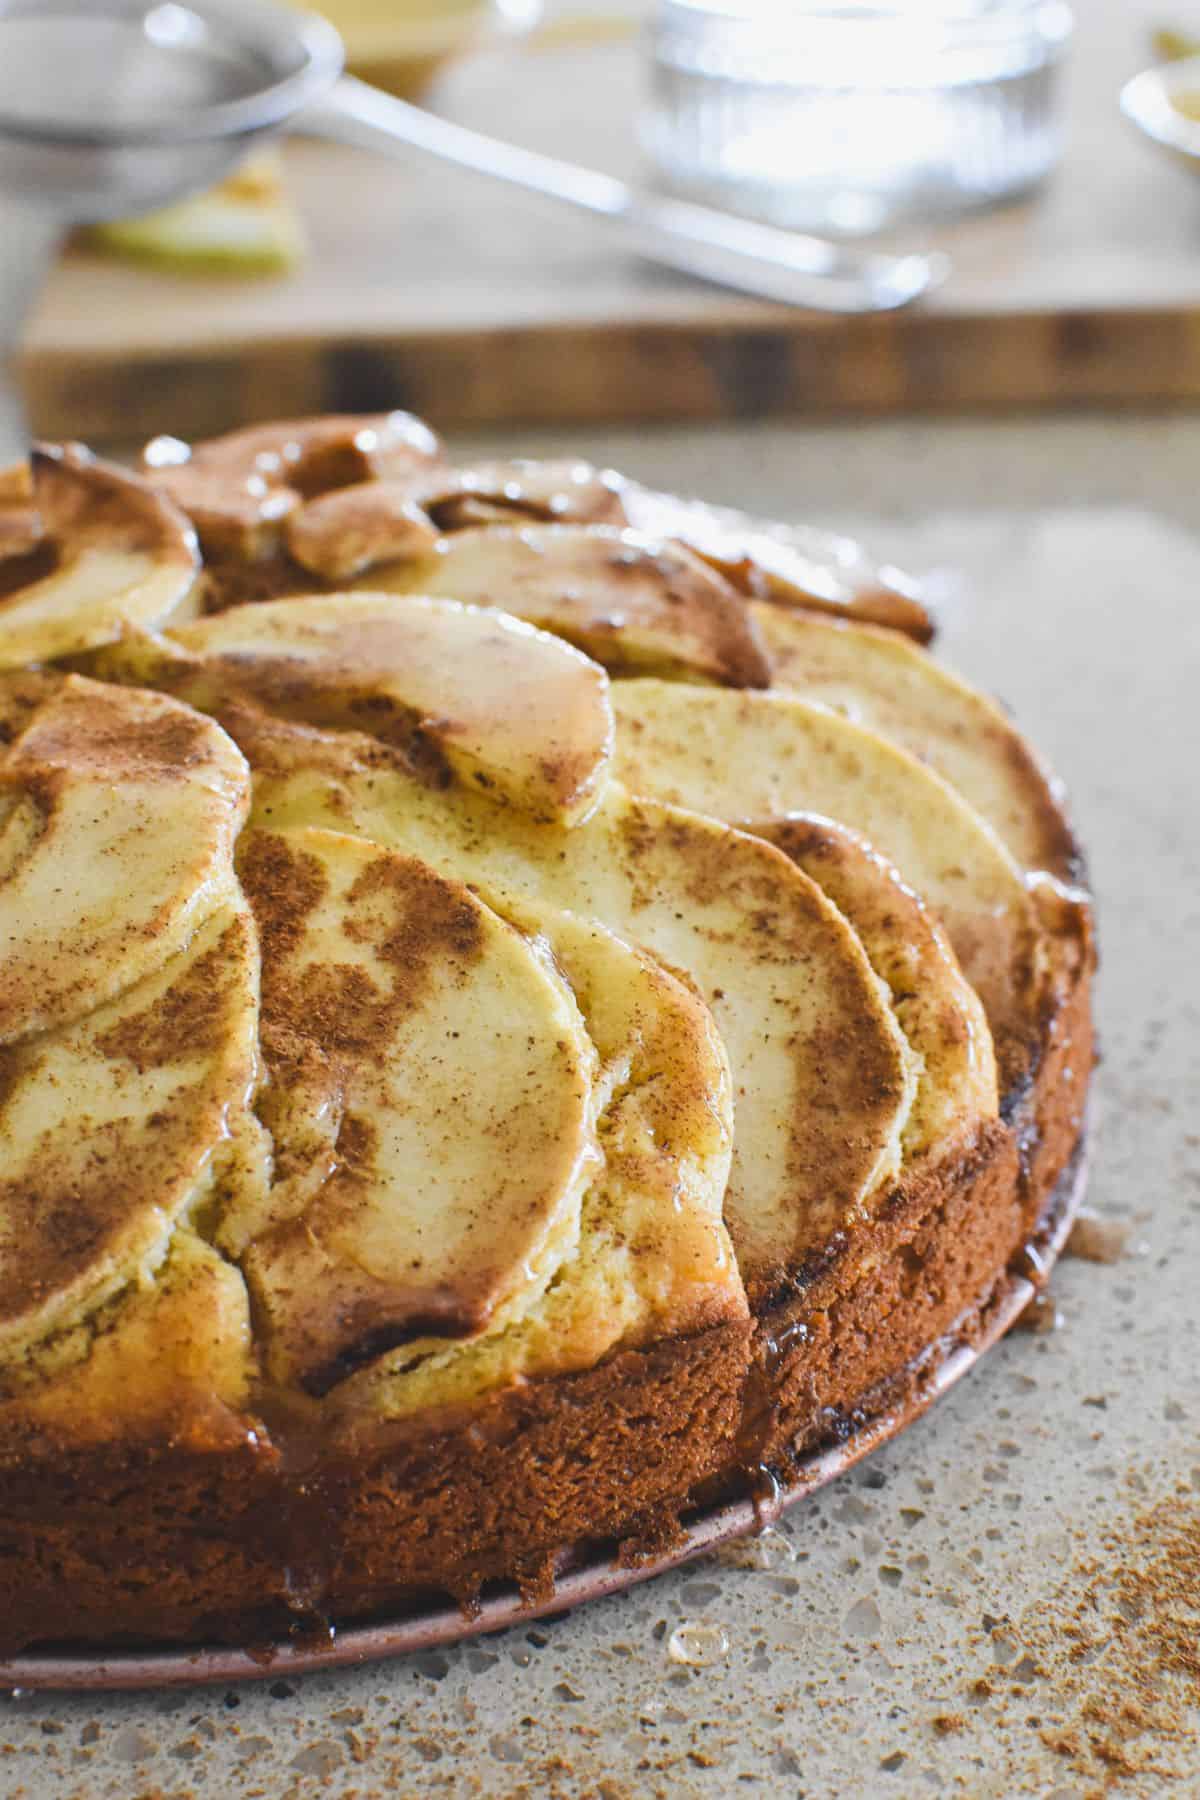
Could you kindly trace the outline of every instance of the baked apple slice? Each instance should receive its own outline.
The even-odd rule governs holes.
[[[202,1447],[211,1455],[256,1444],[255,1429],[245,1409],[251,1402],[255,1372],[248,1291],[242,1274],[187,1225],[177,1224],[163,1260],[101,1305],[83,1323],[12,1364],[0,1359],[0,1426],[15,1440],[68,1444],[78,1450],[141,1438]]]
[[[50,662],[113,641],[129,626],[156,626],[174,614],[194,586],[199,562],[194,534],[186,518],[162,495],[130,473],[97,460],[79,445],[43,445],[32,450],[26,479],[23,465],[7,473],[0,485],[0,669]]]
[[[981,1128],[998,1116],[997,1070],[991,1035],[981,1001],[965,977],[943,928],[894,866],[855,831],[818,815],[795,815],[754,825],[754,831],[775,845],[816,882],[853,925],[878,976],[887,984],[895,1014],[920,1064],[917,1092],[903,1131],[904,1173],[910,1180],[927,1158],[952,1161],[977,1141]]]
[[[726,1056],[707,1008],[680,980],[596,922],[489,891],[487,899],[533,942],[547,950],[571,987],[599,1059],[595,1083],[598,1142],[604,1161],[593,1171],[582,1198],[578,1243],[551,1283],[503,1327],[466,1342],[425,1339],[396,1350],[345,1383],[337,1397],[348,1410],[391,1419],[433,1405],[468,1403],[487,1392],[549,1375],[594,1368],[607,1356],[748,1321],[748,1310],[722,1211],[733,1138],[733,1098]]]
[[[274,1102],[267,1112],[283,1174],[261,1206],[225,1216],[221,1243],[241,1256],[267,1330],[269,1368],[276,1378],[322,1393],[355,1367],[417,1337],[469,1338],[524,1311],[577,1246],[581,1198],[600,1161],[595,1139],[594,1052],[570,990],[550,960],[460,884],[418,860],[341,833],[303,828],[281,833],[250,831],[240,849],[239,868],[263,941],[262,1036]]]
[[[1063,791],[995,703],[895,632],[825,619],[757,603],[752,609],[771,660],[773,688],[798,694],[831,707],[889,737],[943,775],[993,827],[1019,863],[1028,870],[1045,870],[1063,881],[1076,882],[1082,875],[1081,855],[1063,811]]]
[[[894,567],[877,565],[857,542],[813,527],[790,526],[773,529],[734,511],[685,500],[629,483],[621,491],[629,524],[640,530],[682,543],[703,558],[747,596],[777,604],[866,621],[900,630],[922,644],[931,640],[935,629],[912,578]]]
[[[42,536],[42,523],[35,505],[32,468],[28,459],[0,468],[0,567],[5,559],[26,554],[35,550]]]
[[[518,460],[450,471],[439,478],[421,470],[404,479],[368,481],[317,496],[289,515],[285,529],[286,549],[295,563],[323,582],[346,583],[382,564],[413,559],[435,549],[439,534],[478,526],[538,523],[623,525],[626,521],[620,494],[622,478],[577,461],[537,462]]]
[[[1005,1089],[1022,1080],[1039,1039],[1036,1018],[1042,975],[1037,914],[1021,872],[993,832],[947,782],[906,751],[844,716],[788,694],[739,694],[669,682],[638,680],[613,685],[617,726],[616,771],[630,791],[703,811],[736,825],[784,817],[793,812],[815,813],[848,825],[888,857],[941,921],[968,978],[982,998],[996,1042]]]
[[[534,524],[462,530],[442,539],[427,557],[375,568],[358,583],[397,592],[441,595],[503,609],[567,639],[611,670],[689,674],[732,686],[766,686],[770,674],[743,599],[718,575],[686,549],[616,527]]]
[[[22,716],[23,727],[0,756],[0,941],[5,947],[5,979],[0,995],[0,1045],[76,1019],[129,987],[180,951],[207,917],[235,893],[232,846],[249,804],[249,770],[234,744],[215,723],[164,695],[121,689],[78,676],[37,678],[0,676],[0,715]]]
[[[0,1051],[0,1125],[6,1152],[0,1176],[0,1364],[29,1358],[48,1336],[80,1327],[114,1294],[151,1282],[181,1221],[211,1198],[234,1123],[246,1110],[257,1077],[258,941],[246,907],[239,901],[216,909],[182,950],[112,1001],[83,1018]],[[61,1343],[54,1354],[69,1361],[86,1352],[86,1336],[75,1346]],[[25,919],[32,936],[35,913]]]
[[[159,638],[131,638],[96,663],[103,672],[154,684],[219,715],[246,701],[278,716],[324,725],[361,726],[409,759],[429,780],[443,780],[451,771],[539,816],[572,819],[592,804],[607,773],[613,731],[607,679],[599,667],[559,639],[503,614],[446,600],[352,593],[242,606]]]
[[[437,545],[439,532],[415,497],[411,481],[376,481],[334,490],[312,499],[288,517],[284,531],[286,550],[298,568],[325,585],[347,585],[379,564],[424,556]]]
[[[442,531],[449,532],[480,525],[528,522],[625,525],[629,523],[622,495],[626,484],[618,473],[575,459],[491,461],[453,470],[446,486],[426,496],[424,508]]]
[[[172,437],[155,438],[145,447],[140,464],[146,477],[177,504],[194,523],[206,556],[255,560],[279,549],[284,522],[311,497],[369,480],[403,481],[436,479],[445,468],[440,442],[429,427],[409,413],[397,411],[378,415],[336,415],[253,426],[191,445]]]

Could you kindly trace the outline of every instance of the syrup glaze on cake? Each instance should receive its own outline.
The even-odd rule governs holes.
[[[627,1554],[671,1539],[682,1511],[841,1435],[974,1322],[1038,1225],[1079,1138],[1090,1065],[1091,916],[1059,790],[999,710],[916,648],[932,630],[908,582],[816,532],[792,540],[646,491],[586,464],[497,463],[455,470],[429,428],[403,414],[260,427],[197,447],[156,439],[137,477],[53,448],[0,484],[0,1142],[0,1651],[51,1638],[251,1641],[319,1618],[352,1618],[507,1576],[538,1592],[572,1546],[611,1539]]]

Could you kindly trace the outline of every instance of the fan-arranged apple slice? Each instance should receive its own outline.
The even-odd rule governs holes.
[[[577,525],[625,523],[618,476],[583,463],[514,461],[445,472],[415,471],[405,479],[367,481],[319,495],[288,516],[285,531],[286,547],[294,562],[323,582],[344,583],[367,575],[371,569],[424,556],[437,547],[439,531],[452,532],[472,527],[540,522]]]
[[[621,1314],[621,1296],[629,1295],[620,1341],[626,1347],[672,1331],[705,1330],[726,1313],[741,1289],[722,1216],[733,1143],[733,1089],[726,1053],[707,1005],[655,959],[627,943],[597,921],[509,896],[489,895],[508,920],[548,950],[572,990],[601,1063],[597,1080],[599,1132],[604,1164],[591,1185],[586,1202],[588,1229],[607,1239],[606,1294],[594,1296],[602,1314]]]
[[[912,1174],[923,1159],[951,1160],[976,1141],[981,1126],[998,1117],[997,1071],[991,1036],[980,999],[964,977],[947,937],[922,900],[879,852],[849,828],[819,816],[797,814],[754,826],[754,830],[782,850],[817,883],[853,925],[878,976],[886,982],[898,1020],[921,1065],[917,1093],[902,1135],[906,1172]]]
[[[383,1357],[337,1390],[341,1403],[390,1417],[567,1370],[593,1368],[607,1355],[749,1319],[744,1294],[721,1211],[733,1139],[732,1090],[724,1051],[707,1008],[684,984],[593,920],[488,892],[488,900],[551,956],[573,991],[599,1059],[595,1085],[598,1138],[603,1157],[583,1195],[578,1243],[552,1283],[502,1329],[453,1345],[425,1338]]]
[[[572,819],[593,803],[607,773],[613,735],[608,683],[603,671],[562,640],[503,614],[442,599],[351,593],[245,606],[187,626],[163,638],[128,639],[96,665],[105,672],[151,683],[219,715],[246,701],[277,715],[322,725],[360,726],[399,751],[430,780],[444,780],[451,770],[484,789],[494,790],[536,815]]]
[[[453,877],[595,918],[687,979],[711,1010],[730,1057],[738,1125],[725,1214],[749,1291],[768,1292],[809,1249],[852,1218],[899,1167],[901,1136],[915,1090],[916,1065],[855,933],[817,887],[772,846],[699,815],[628,795],[613,783],[587,819],[568,830],[495,803],[461,783],[435,790],[400,768],[381,768],[369,738],[308,731],[258,719],[245,742],[255,768],[257,819],[268,828],[315,821],[405,849]]]
[[[757,603],[752,609],[772,663],[772,687],[823,703],[890,738],[942,774],[994,828],[1019,863],[1028,870],[1046,870],[1061,880],[1076,881],[1080,874],[1080,853],[1064,814],[1062,790],[996,704],[895,632],[825,619]]]
[[[630,483],[622,488],[622,501],[631,526],[653,535],[685,544],[729,579],[744,595],[792,607],[859,619],[898,629],[923,644],[931,640],[935,628],[912,578],[893,567],[877,565],[855,541],[813,528],[789,526],[774,530],[732,510],[684,500]]]
[[[99,1307],[86,1321],[0,1369],[0,1426],[16,1441],[31,1438],[81,1447],[144,1436],[186,1445],[194,1433],[209,1454],[254,1442],[254,1428],[246,1412],[255,1371],[248,1292],[243,1276],[191,1228],[176,1224],[165,1259]]]
[[[170,436],[153,439],[142,454],[142,469],[150,480],[168,494],[194,523],[206,556],[256,559],[277,550],[283,523],[310,497],[368,480],[404,481],[435,477],[445,466],[440,443],[429,427],[409,413],[399,411],[386,414],[333,416],[280,422],[246,428],[191,446]]]
[[[0,1133],[5,1147],[0,1179],[0,1351],[8,1358],[76,1325],[119,1290],[148,1281],[168,1250],[175,1225],[211,1193],[217,1158],[227,1144],[235,1120],[247,1107],[257,1074],[258,944],[247,910],[239,901],[214,912],[185,948],[112,1001],[81,1019],[0,1051]],[[30,912],[24,928],[31,936],[41,915]]]
[[[346,585],[379,564],[423,556],[437,545],[439,532],[413,495],[413,483],[377,481],[337,489],[313,498],[287,518],[285,528],[286,549],[296,564],[323,584]]]
[[[616,471],[598,469],[589,463],[571,459],[534,460],[517,459],[479,464],[453,470],[446,485],[426,495],[424,508],[442,531],[449,532],[480,525],[528,522],[625,525],[628,521],[622,496],[626,484]]]
[[[1037,916],[1021,872],[992,831],[950,785],[905,750],[844,716],[788,694],[740,694],[667,682],[640,680],[614,684],[618,776],[632,791],[704,811],[735,824],[763,821],[797,812],[816,813],[851,826],[890,859],[943,923],[966,974],[983,1000],[996,1042],[1006,1091],[1025,1076],[1037,1041],[1036,1015],[1043,975]]]
[[[321,1393],[358,1365],[418,1336],[470,1337],[528,1304],[577,1245],[581,1197],[599,1162],[594,1127],[594,1053],[569,989],[549,959],[463,887],[418,860],[341,833],[311,830],[248,833],[238,861],[263,941],[262,1035],[271,1082],[282,1097],[270,1116],[285,1174],[266,1200],[262,1216],[228,1215],[221,1240],[234,1249],[234,1234],[250,1242],[242,1261],[267,1326],[269,1365],[276,1376]],[[318,1121],[333,1137],[314,1174],[294,1147],[316,1142]]]
[[[9,472],[0,488],[0,668],[16,668],[77,654],[115,640],[126,627],[158,625],[175,613],[195,583],[198,561],[195,537],[187,519],[163,496],[137,477],[95,459],[79,445],[45,445],[32,451],[27,481],[21,468]]]
[[[611,526],[535,525],[465,529],[443,539],[427,557],[375,568],[359,584],[407,593],[436,594],[503,609],[567,639],[611,670],[690,674],[733,686],[767,686],[767,663],[742,598],[718,575],[686,549]]]
[[[234,744],[216,724],[164,695],[121,689],[76,676],[46,678],[40,702],[29,694],[27,676],[0,677],[0,695],[12,683],[26,704],[24,729],[0,756],[0,939],[5,948],[5,979],[0,995],[0,1045],[67,1022],[125,990],[181,950],[208,915],[234,892],[232,846],[249,804],[249,770]]]
[[[35,505],[32,467],[28,460],[0,467],[0,568],[8,558],[24,555],[36,549],[42,536],[42,524]]]

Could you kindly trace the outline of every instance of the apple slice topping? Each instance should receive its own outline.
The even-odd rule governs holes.
[[[441,447],[433,431],[409,413],[398,411],[374,416],[334,416],[275,423],[236,431],[192,446],[170,436],[153,439],[142,454],[142,467],[148,478],[172,497],[194,522],[206,556],[256,559],[278,549],[283,522],[310,497],[370,480],[402,481],[444,469]]]
[[[0,668],[19,668],[85,652],[115,640],[130,626],[153,626],[167,621],[192,589],[198,569],[197,540],[187,520],[166,498],[137,477],[98,460],[78,445],[35,447],[28,462],[0,476]]]
[[[245,703],[271,715],[316,725],[350,727],[369,733],[435,784],[454,774],[536,816],[571,821],[593,806],[607,773],[613,731],[608,681],[602,669],[561,640],[506,615],[450,601],[363,592],[272,602],[230,610],[160,638],[130,639],[103,659],[104,672],[166,688],[195,705],[224,717]]]
[[[766,686],[769,676],[767,661],[743,600],[722,578],[686,549],[612,526],[542,525],[466,529],[444,538],[427,557],[373,571],[371,584],[397,591],[438,594],[503,609],[567,639],[615,673],[683,674],[733,686]]]

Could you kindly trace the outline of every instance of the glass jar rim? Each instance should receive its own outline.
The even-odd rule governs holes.
[[[790,27],[832,35],[860,33],[869,28],[935,32],[950,43],[973,44],[1033,32],[1050,43],[1067,39],[1074,23],[1068,0],[916,0],[899,0],[889,5],[886,0],[825,0],[789,8],[791,18],[782,18],[776,0],[663,0],[662,13],[678,12],[682,19],[690,15],[735,27],[743,24],[761,29],[766,24],[785,37]]]

